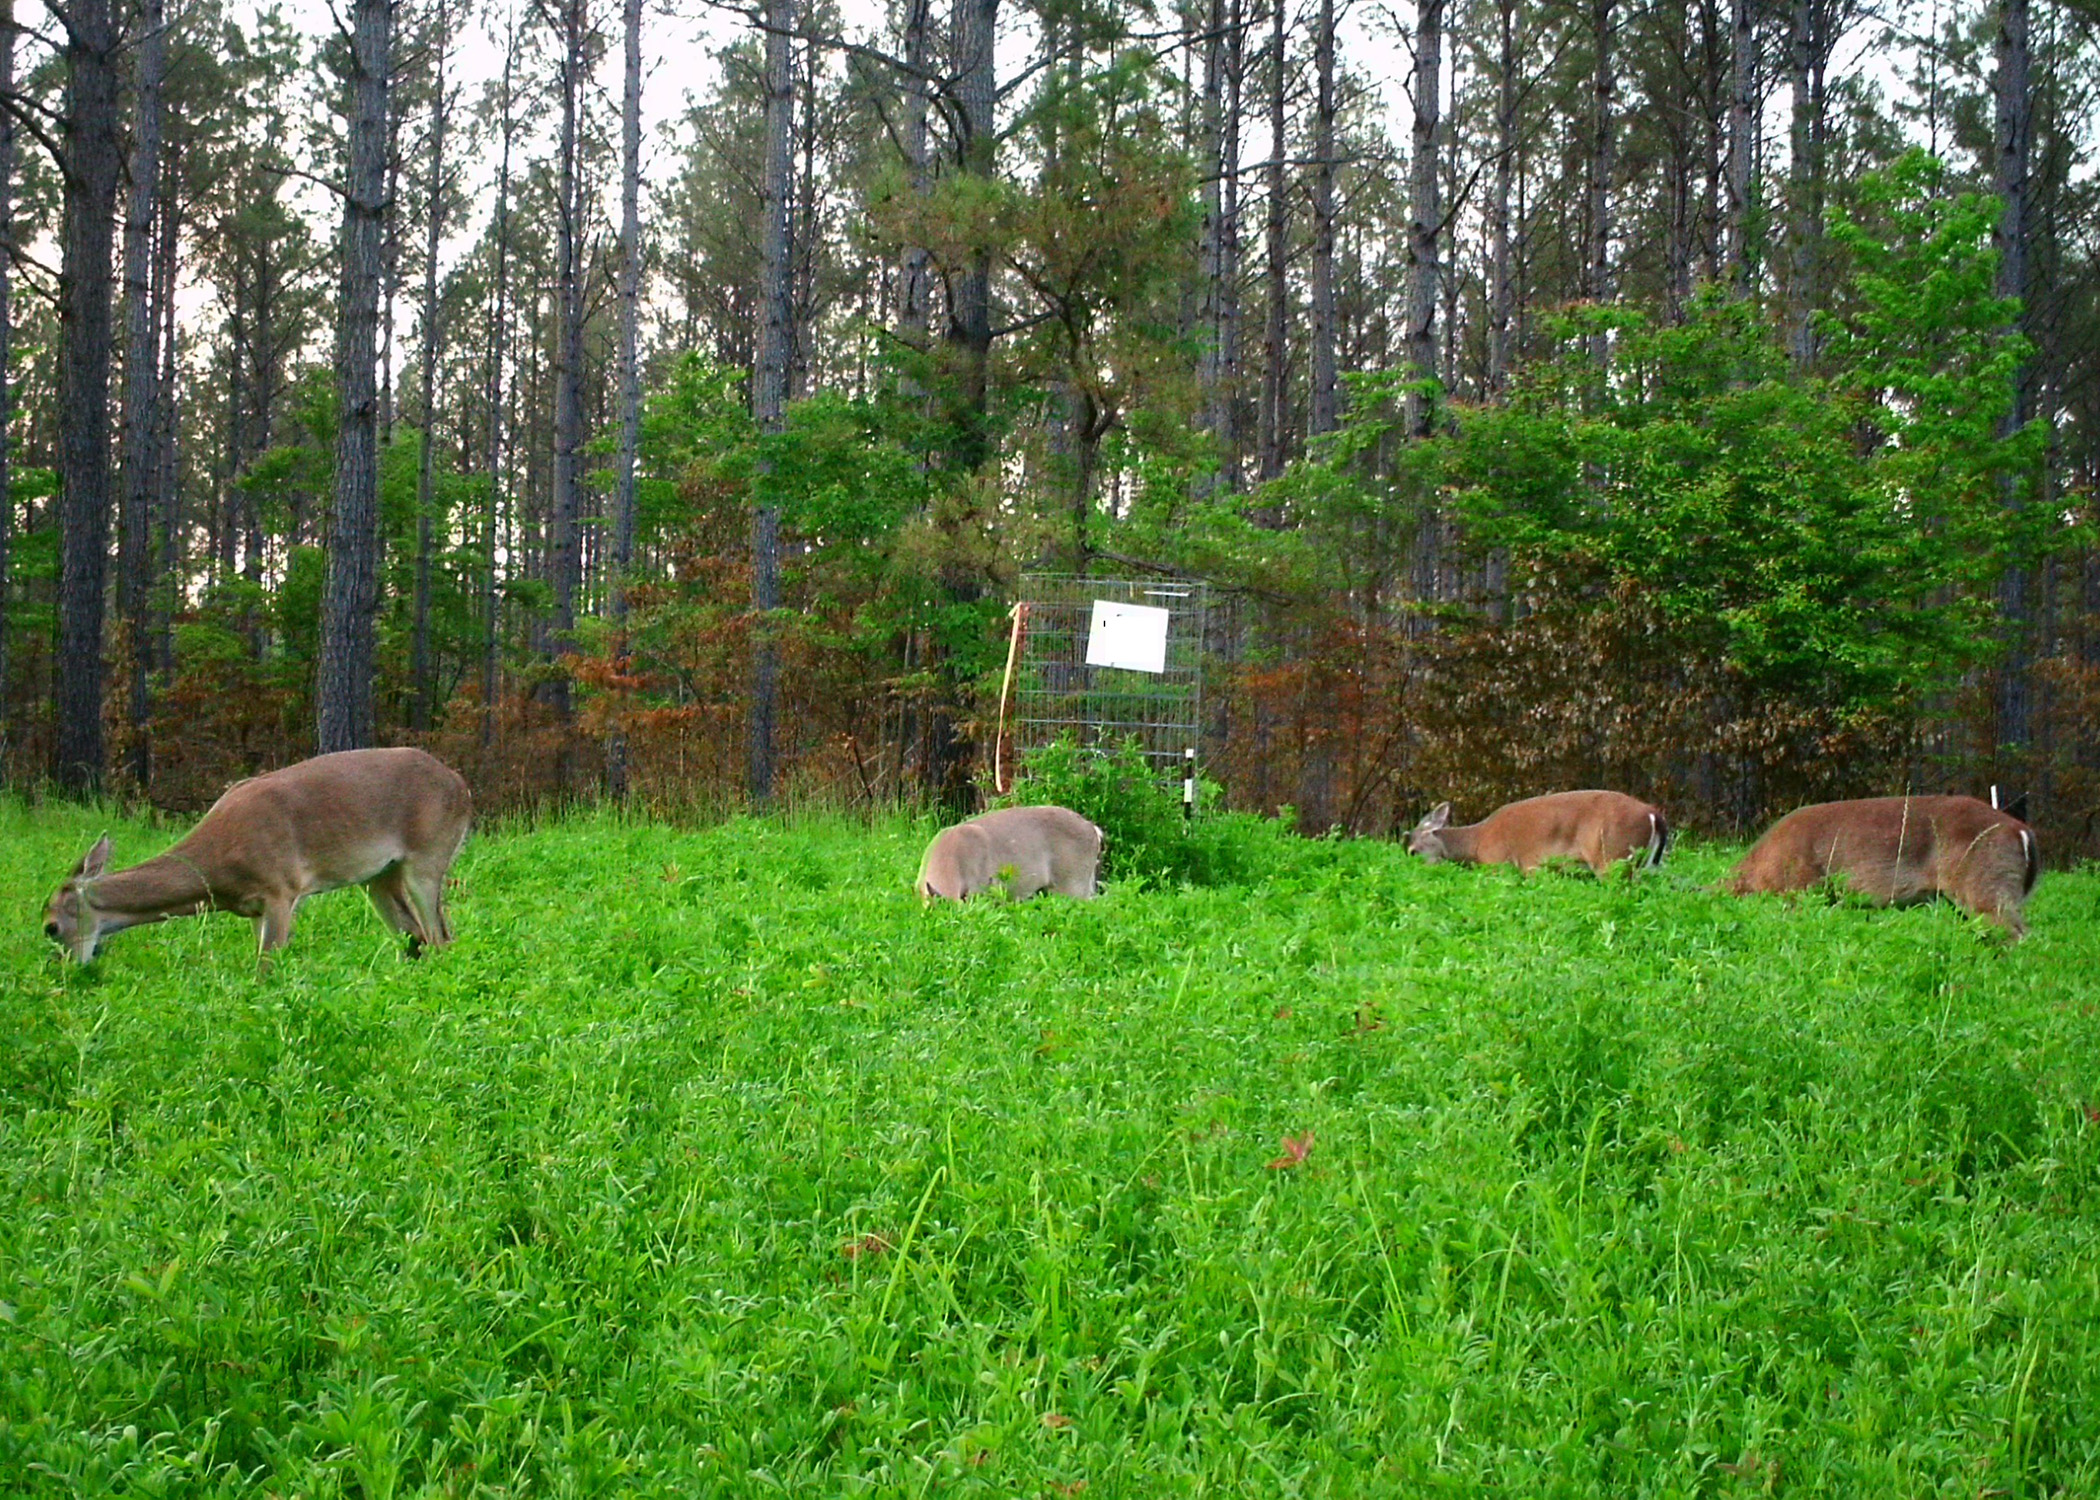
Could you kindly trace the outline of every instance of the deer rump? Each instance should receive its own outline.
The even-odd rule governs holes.
[[[928,844],[915,886],[921,898],[963,900],[1003,883],[1009,898],[1020,900],[1050,889],[1083,900],[1096,894],[1098,863],[1103,841],[1101,830],[1080,815],[1060,806],[997,809],[943,830]]]
[[[1966,911],[1991,918],[2017,936],[2025,930],[2021,909],[2041,873],[2034,830],[2018,819],[1967,796],[1898,796],[1811,805],[1789,814],[1768,830],[1737,867],[1727,887],[1735,894],[1800,891],[1835,876],[1869,899],[1889,905],[1910,905],[1943,896]]]

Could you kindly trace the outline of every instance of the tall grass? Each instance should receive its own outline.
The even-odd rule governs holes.
[[[258,981],[248,924],[220,916],[121,935],[92,972],[62,968],[32,911],[99,828],[83,814],[0,806],[0,857],[21,918],[0,933],[0,1490],[28,1494],[987,1494],[2080,1495],[2100,1493],[2099,878],[2052,874],[2029,906],[2034,935],[2011,949],[1953,911],[1720,897],[1707,888],[1730,851],[1694,847],[1641,883],[1415,866],[1394,846],[1249,837],[1253,884],[921,910],[907,888],[929,825],[747,822],[691,833],[596,818],[476,836],[459,865],[452,949],[412,965],[354,892],[308,902],[290,951]],[[119,825],[119,861],[150,854],[174,834]]]

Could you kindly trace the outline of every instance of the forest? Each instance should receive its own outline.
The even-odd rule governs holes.
[[[2093,158],[2100,10],[2091,0],[1691,0],[1422,0],[1399,8],[1324,0],[910,0],[849,15],[832,0],[644,7],[641,0],[355,0],[311,14],[198,0],[0,2],[0,768],[12,785],[197,810],[230,780],[322,750],[416,742],[462,770],[484,810],[627,798],[671,816],[782,804],[967,804],[990,756],[1009,606],[1035,573],[1206,582],[1204,763],[1232,806],[1292,815],[1301,829],[1387,833],[1447,796],[1465,810],[1556,786],[1613,785],[1663,801],[1686,827],[1731,833],[1816,796],[2018,787],[2054,859],[2100,850],[2100,550],[2091,531],[2100,449],[2100,236]]]

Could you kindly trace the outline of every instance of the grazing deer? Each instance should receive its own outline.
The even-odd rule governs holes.
[[[2021,910],[2041,871],[2035,834],[2023,821],[1968,796],[1895,796],[1812,805],[1793,811],[1771,827],[1737,866],[1726,888],[1735,894],[1798,891],[1840,875],[1851,888],[1880,903],[1904,905],[1944,896],[1969,913],[1987,916],[2016,938],[2026,930]]]
[[[1645,852],[1644,868],[1660,864],[1667,852],[1672,834],[1665,815],[1652,805],[1615,791],[1587,790],[1542,795],[1507,804],[1477,824],[1450,826],[1451,803],[1441,803],[1407,835],[1407,850],[1433,864],[1447,859],[1466,864],[1513,864],[1527,874],[1547,860],[1570,858],[1584,861],[1601,877],[1618,861]]]
[[[92,961],[107,935],[134,926],[206,911],[230,911],[255,919],[262,955],[288,942],[297,905],[306,896],[348,885],[362,885],[385,922],[409,936],[409,955],[452,940],[442,901],[444,879],[466,836],[470,813],[469,791],[460,776],[424,751],[411,748],[374,748],[326,754],[232,785],[185,838],[161,856],[116,873],[107,873],[112,845],[105,834],[83,858],[45,908],[45,932],[81,963]]]
[[[926,848],[915,886],[924,902],[940,897],[959,901],[1001,884],[1011,899],[1024,899],[1048,889],[1085,900],[1095,896],[1097,867],[1103,844],[1102,831],[1087,819],[1059,805],[997,809],[940,831]]]

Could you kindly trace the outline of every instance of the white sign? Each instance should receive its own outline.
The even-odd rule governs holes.
[[[1112,667],[1157,674],[1165,672],[1167,636],[1170,612],[1164,608],[1097,600],[1093,602],[1086,661],[1087,665]]]

